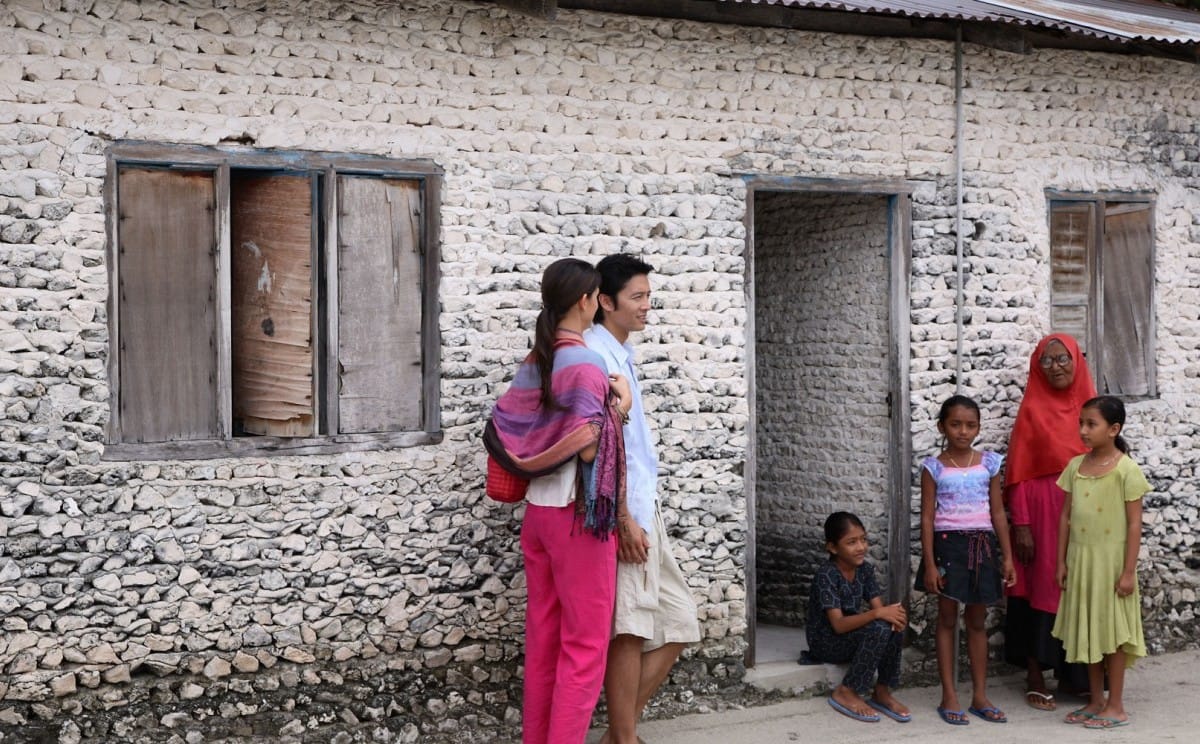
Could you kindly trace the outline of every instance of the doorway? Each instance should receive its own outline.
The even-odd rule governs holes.
[[[902,601],[907,595],[910,505],[908,380],[910,201],[907,183],[753,178],[748,184],[747,288],[753,348],[749,366],[751,409],[746,485],[748,522],[747,587],[748,632],[747,667],[773,662],[794,663],[802,648],[811,580],[818,563],[826,559],[822,523],[832,511],[851,511],[862,519],[872,543],[870,559],[889,601]]]

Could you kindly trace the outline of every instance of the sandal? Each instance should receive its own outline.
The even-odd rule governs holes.
[[[1007,723],[1007,718],[1003,711],[995,706],[989,705],[990,706],[978,707],[972,706],[968,708],[968,712],[986,721],[994,723]]]
[[[1099,729],[1106,730],[1113,728],[1126,726],[1130,724],[1130,720],[1127,718],[1123,720],[1114,718],[1099,716],[1094,716],[1083,725],[1084,729],[1095,730]]]
[[[866,714],[857,712],[842,704],[831,697],[827,699],[828,704],[836,710],[846,716],[858,721],[872,723],[880,721],[880,716],[874,713]]]
[[[1056,701],[1054,695],[1048,692],[1043,692],[1031,689],[1024,692],[1026,702],[1029,706],[1037,710],[1046,711],[1054,711],[1056,708]]]
[[[1088,712],[1086,708],[1080,708],[1069,713],[1064,717],[1064,722],[1068,724],[1083,724],[1092,719],[1095,718],[1095,714]]]
[[[948,724],[958,726],[967,725],[971,722],[966,718],[966,712],[962,710],[952,710],[938,705],[937,711],[942,720]]]

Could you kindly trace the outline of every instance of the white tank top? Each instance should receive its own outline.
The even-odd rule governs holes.
[[[573,457],[557,470],[549,474],[531,480],[526,495],[526,501],[534,505],[552,507],[561,507],[569,505],[574,501],[575,493],[575,484],[578,458]]]

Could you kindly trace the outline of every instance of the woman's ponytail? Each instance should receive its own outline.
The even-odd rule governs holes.
[[[557,328],[572,307],[585,296],[596,292],[600,284],[600,275],[594,266],[582,260],[574,258],[564,258],[552,262],[543,273],[541,286],[542,308],[537,318],[532,352],[539,376],[540,404],[544,410],[553,410],[562,408],[553,397],[552,384]]]
[[[532,351],[539,376],[540,388],[540,404],[543,409],[550,410],[558,407],[551,390],[554,355],[554,345],[556,337],[556,330],[562,316],[548,306],[543,306],[537,318],[535,329],[533,350]]]
[[[1120,425],[1123,430],[1126,420],[1126,412],[1124,404],[1120,399],[1113,396],[1102,395],[1090,399],[1082,405],[1081,409],[1093,409],[1097,411],[1105,422],[1110,425]],[[1130,447],[1124,437],[1119,434],[1115,437],[1114,446],[1121,452],[1127,455],[1130,451]]]

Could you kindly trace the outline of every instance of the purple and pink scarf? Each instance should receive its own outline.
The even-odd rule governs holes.
[[[599,444],[593,463],[582,463],[576,493],[577,519],[582,520],[584,529],[604,540],[615,530],[617,502],[625,492],[625,456],[620,415],[610,404],[609,380],[601,357],[587,348],[579,334],[560,330],[555,343],[551,388],[554,399],[561,408],[550,410],[541,406],[540,376],[532,353],[523,361],[510,387],[498,400],[484,434],[485,447],[504,469],[516,475],[530,479],[552,473],[591,444]]]

